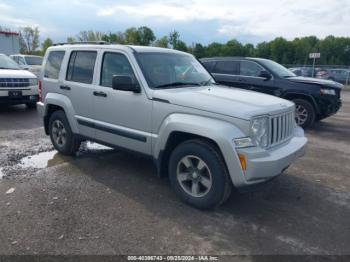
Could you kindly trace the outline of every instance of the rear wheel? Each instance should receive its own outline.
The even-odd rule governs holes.
[[[294,99],[293,102],[294,102],[296,106],[295,111],[295,119],[297,124],[303,128],[305,128],[309,127],[313,125],[316,117],[314,108],[312,104],[306,100],[302,99]]]
[[[50,116],[49,125],[49,132],[52,143],[56,150],[65,155],[74,155],[80,146],[80,141],[72,132],[68,121],[64,112],[62,111],[56,111]]]
[[[205,209],[209,208],[213,208],[223,203],[229,196],[231,192],[232,186],[226,167],[216,147],[203,140],[189,140],[177,146],[170,156],[169,165],[169,175],[172,186],[179,197],[185,202],[197,208]]]

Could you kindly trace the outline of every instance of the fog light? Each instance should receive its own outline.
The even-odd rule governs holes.
[[[245,156],[242,154],[238,154],[239,159],[240,161],[241,167],[243,171],[246,171],[247,165]]]

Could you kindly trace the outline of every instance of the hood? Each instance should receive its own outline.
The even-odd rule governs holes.
[[[316,78],[306,77],[296,76],[298,77],[290,77],[286,79],[293,82],[295,82],[309,84],[313,84],[322,86],[329,87],[337,89],[341,89],[343,86],[343,85],[334,81],[321,79]]]
[[[36,76],[32,73],[26,70],[18,70],[4,69],[0,69],[0,78],[36,78]]]
[[[253,116],[269,114],[274,114],[290,110],[294,110],[294,104],[291,102],[277,97],[251,91],[244,90],[236,88],[232,88],[221,86],[208,86],[206,87],[194,87],[167,89],[155,90],[153,97],[155,98],[167,100],[172,104],[224,115],[249,120]]]

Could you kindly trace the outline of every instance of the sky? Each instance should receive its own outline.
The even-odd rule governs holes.
[[[49,37],[56,42],[65,41],[68,36],[74,36],[82,30],[95,30],[105,32],[112,32],[123,31],[129,27],[149,26],[157,37],[161,37],[174,30],[178,31],[182,38],[187,44],[198,43],[207,44],[215,41],[223,43],[234,38],[243,43],[255,43],[271,40],[276,37],[281,36],[290,39],[297,37],[312,35],[322,38],[328,35],[343,36],[350,36],[350,0],[189,0],[185,1],[173,0],[146,0],[142,1],[130,0],[49,0],[0,0],[0,25],[15,30],[23,26],[38,26],[41,33],[41,40]]]

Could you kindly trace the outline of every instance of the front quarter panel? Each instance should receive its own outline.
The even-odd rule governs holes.
[[[160,154],[166,147],[167,141],[172,132],[183,132],[207,138],[215,142],[220,150],[226,163],[232,182],[236,185],[240,185],[243,178],[243,173],[239,163],[240,163],[233,144],[233,139],[246,136],[242,131],[231,123],[220,120],[202,116],[179,113],[175,113],[168,116],[163,122],[156,137],[154,137],[152,146],[153,150],[153,155],[155,159],[159,158]]]

